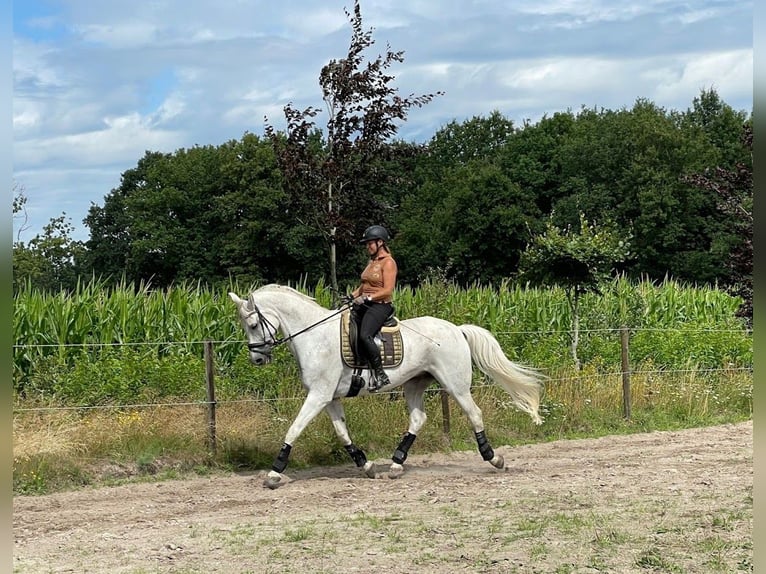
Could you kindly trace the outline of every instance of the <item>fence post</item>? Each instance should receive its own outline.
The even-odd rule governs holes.
[[[448,437],[450,433],[450,418],[449,397],[448,393],[443,389],[440,390],[440,391],[443,421],[443,431],[444,435]]]
[[[217,448],[216,431],[216,407],[214,381],[214,373],[213,342],[208,340],[204,344],[205,375],[207,392],[208,420],[208,436],[209,446],[211,454],[215,456]]]
[[[631,416],[631,401],[629,355],[629,330],[627,326],[621,327],[621,363],[622,377],[623,399],[623,415],[626,420],[630,420]]]

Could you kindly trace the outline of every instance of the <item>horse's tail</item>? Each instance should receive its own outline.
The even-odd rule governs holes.
[[[478,326],[466,324],[459,327],[469,345],[473,362],[483,372],[489,376],[509,393],[514,404],[521,410],[529,414],[536,424],[542,424],[542,419],[539,413],[540,402],[543,390],[542,382],[545,377],[535,369],[516,364],[507,358],[495,337],[487,330]]]

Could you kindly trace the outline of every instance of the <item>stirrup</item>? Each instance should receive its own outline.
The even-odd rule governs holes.
[[[375,376],[371,376],[368,383],[367,387],[369,393],[375,393],[381,389],[384,385],[380,384],[380,383]]]
[[[385,386],[385,385],[390,383],[390,381],[383,371],[381,366],[381,372],[388,382],[384,383],[379,379],[378,375],[375,371],[375,369],[371,369],[371,374],[369,384],[368,386],[369,392],[373,393],[376,392]]]

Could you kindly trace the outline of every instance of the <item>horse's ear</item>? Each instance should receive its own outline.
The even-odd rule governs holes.
[[[232,301],[239,306],[240,305],[241,305],[243,301],[239,296],[232,292],[229,292],[228,294]]]

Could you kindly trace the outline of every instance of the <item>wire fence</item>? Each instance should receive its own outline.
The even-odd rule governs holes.
[[[247,345],[247,340],[224,340],[207,339],[203,340],[173,341],[108,342],[26,344],[14,344],[12,349],[61,348],[92,348],[119,347],[203,345],[208,342],[216,344],[236,344]],[[630,327],[630,333],[648,332],[671,332],[679,334],[688,333],[734,333],[752,336],[752,329],[723,329],[701,328],[658,328]],[[555,329],[548,330],[520,331],[494,331],[497,336],[528,335],[548,335],[559,334],[572,336],[573,332],[565,332]],[[577,333],[584,335],[594,333],[599,334],[618,333],[622,331],[623,327],[615,328],[581,329]]]
[[[275,398],[259,397],[236,399],[218,399],[214,401],[203,400],[199,401],[169,402],[135,403],[100,405],[51,406],[41,407],[24,407],[14,408],[13,412],[77,411],[98,410],[126,410],[165,407],[206,407],[214,404],[218,406],[251,403],[260,403],[264,404],[305,400],[305,395],[297,395]],[[666,376],[688,374],[713,374],[717,373],[726,374],[739,373],[753,375],[753,367],[737,367],[735,368],[701,369],[673,369],[633,370],[629,372],[633,375],[659,375]],[[623,376],[622,370],[613,372],[573,375],[562,378],[551,377],[545,381],[550,384],[576,380],[583,380],[599,378],[605,379]],[[386,391],[378,391],[375,396],[388,396],[402,393],[397,389]],[[497,387],[492,384],[474,384],[471,389],[489,389]],[[436,387],[425,390],[426,394],[435,394],[442,391]]]
[[[201,407],[213,409],[217,406],[246,403],[269,403],[297,401],[305,401],[305,395],[280,397],[276,398],[259,397],[217,400],[214,396],[213,346],[218,345],[247,344],[246,340],[230,340],[209,340],[91,343],[33,344],[13,344],[14,350],[23,349],[72,347],[77,348],[133,347],[152,346],[175,346],[204,345],[207,350],[206,385],[208,389],[208,399],[199,401],[137,403],[97,405],[44,406],[30,407],[13,407],[13,413],[57,411],[118,410],[155,408],[160,407]],[[668,376],[688,374],[729,374],[740,373],[753,375],[753,366],[710,368],[680,369],[661,368],[646,370],[632,370],[629,366],[629,353],[627,336],[622,337],[622,369],[604,373],[568,373],[566,377],[546,377],[546,384],[554,384],[559,382],[594,379],[606,379],[618,377],[623,379],[624,393],[629,395],[629,386],[626,379],[632,375],[651,376],[649,375]],[[697,328],[637,328],[620,327],[616,328],[582,329],[578,331],[580,335],[592,333],[604,334],[650,332],[696,333],[735,333],[752,335],[752,330]],[[563,334],[573,336],[572,332],[562,332],[558,330],[537,330],[533,331],[496,331],[497,336]],[[473,384],[472,389],[493,388],[494,384]],[[376,393],[381,396],[400,394],[401,389]],[[444,393],[440,388],[426,389],[426,393]],[[626,401],[624,407],[629,418],[629,405]]]

